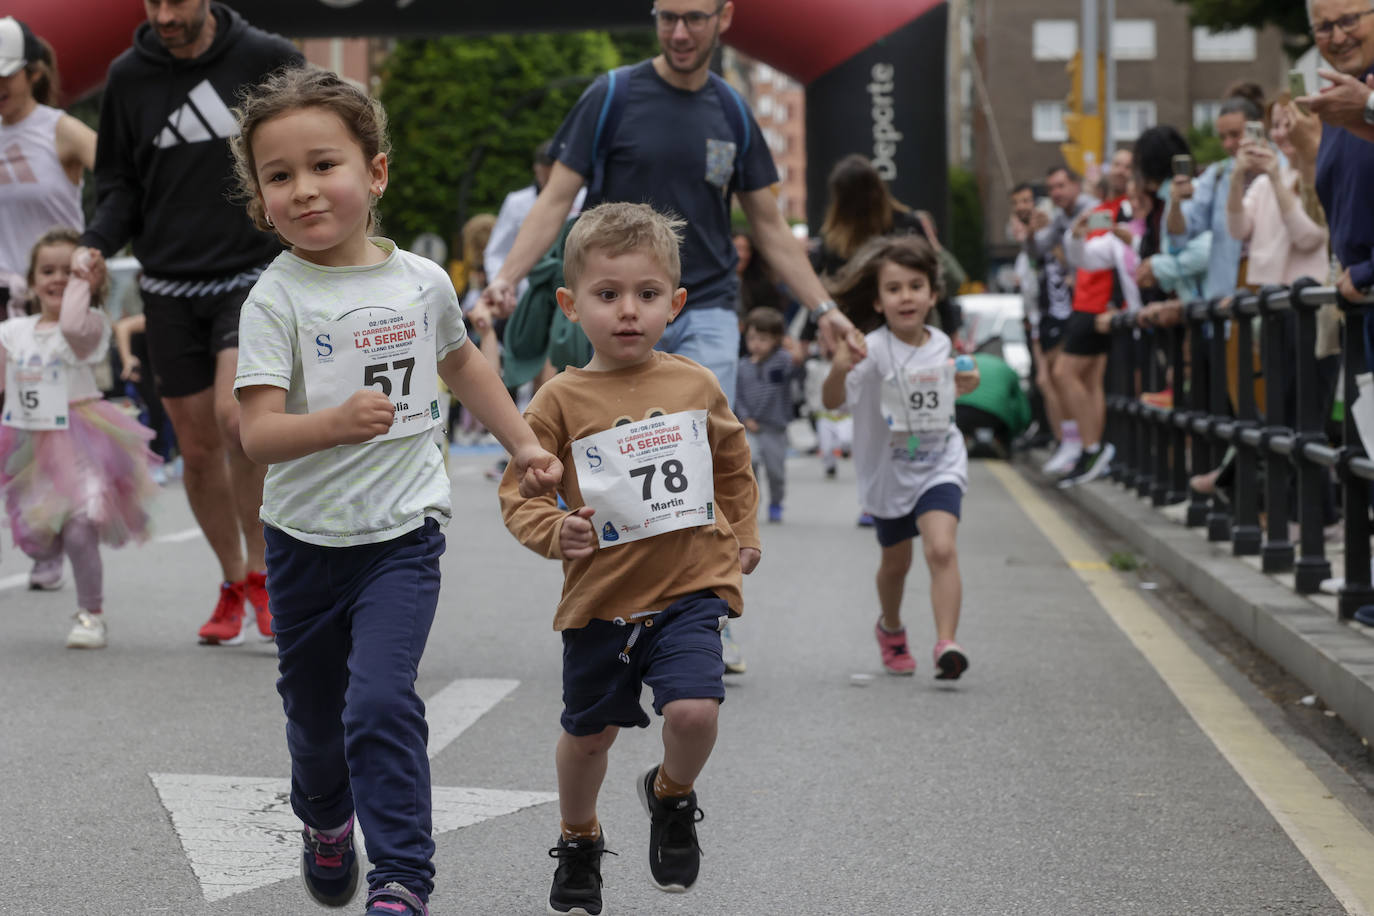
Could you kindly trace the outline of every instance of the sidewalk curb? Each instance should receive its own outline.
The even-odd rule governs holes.
[[[1309,688],[1359,736],[1374,742],[1374,640],[1352,630],[1328,611],[1231,555],[1230,542],[1213,542],[1159,514],[1152,506],[1113,482],[1103,480],[1057,492],[1135,546],[1151,563],[1162,569],[1258,648]],[[1022,463],[1012,465],[1033,483],[1044,484],[1045,478]]]

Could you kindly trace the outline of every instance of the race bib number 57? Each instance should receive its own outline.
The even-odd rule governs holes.
[[[572,448],[578,481],[585,504],[596,510],[592,520],[601,547],[610,547],[689,527],[709,525],[715,522],[713,467],[707,431],[707,410],[696,410],[660,416],[620,426],[574,441]]]
[[[439,418],[435,329],[427,307],[422,304],[399,310],[365,309],[304,332],[300,341],[307,399],[311,412],[343,404],[358,389],[371,387],[391,399],[396,416],[388,432],[369,441],[376,442],[428,432]]]

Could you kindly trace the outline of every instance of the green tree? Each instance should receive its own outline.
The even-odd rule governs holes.
[[[455,224],[465,179],[469,180],[466,213],[495,212],[506,193],[530,182],[531,153],[539,143],[551,137],[585,87],[586,80],[621,63],[613,39],[602,31],[407,40],[398,43],[383,69],[381,99],[389,114],[393,147],[391,184],[381,206],[385,232],[405,245],[420,232],[432,231],[451,238],[460,227]],[[477,168],[472,168],[478,147],[486,148]]]
[[[1190,20],[1193,24],[1207,27],[1216,31],[1230,31],[1248,26],[1258,28],[1274,24],[1286,33],[1290,50],[1299,53],[1310,45],[1305,3],[1294,0],[1174,0],[1190,8]]]
[[[949,171],[949,189],[951,204],[949,249],[972,281],[983,282],[987,273],[982,204],[976,176],[969,170],[959,167],[952,167]]]
[[[1224,159],[1228,156],[1212,124],[1207,124],[1190,128],[1187,133],[1187,139],[1196,167],[1201,168]]]

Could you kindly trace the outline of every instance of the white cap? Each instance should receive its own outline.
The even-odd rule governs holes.
[[[28,63],[41,58],[41,48],[35,36],[23,23],[11,16],[0,18],[0,77],[9,77],[16,73]]]

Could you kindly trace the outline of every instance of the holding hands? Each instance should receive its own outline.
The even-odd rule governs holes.
[[[514,312],[518,302],[515,285],[497,276],[483,289],[479,303],[479,307],[484,306],[489,310],[491,315],[497,318],[507,318]]]
[[[518,448],[512,455],[512,464],[519,478],[519,493],[524,498],[529,498],[553,492],[563,477],[563,466],[560,460],[541,446],[535,444]]]

